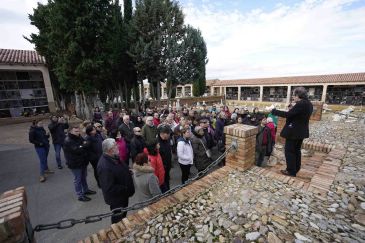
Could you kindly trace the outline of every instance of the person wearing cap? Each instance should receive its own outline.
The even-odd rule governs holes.
[[[202,171],[208,167],[211,163],[211,152],[208,148],[207,143],[204,136],[204,131],[203,127],[197,126],[195,128],[195,135],[192,139],[192,145],[194,157],[194,164],[198,171],[198,172]]]

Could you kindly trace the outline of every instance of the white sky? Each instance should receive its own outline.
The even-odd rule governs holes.
[[[186,18],[186,22],[201,30],[207,44],[209,62],[207,66],[207,78],[231,79],[236,78],[266,77],[356,72],[365,72],[365,1],[347,0],[308,0],[289,4],[278,4],[271,9],[263,8],[257,8],[245,11],[243,10],[218,7],[213,1],[203,1],[203,5],[197,5],[196,1],[184,1],[182,5]],[[0,8],[0,48],[19,49],[33,49],[33,46],[22,37],[36,31],[35,27],[31,26],[27,16],[37,4],[37,0],[2,0]],[[245,0],[240,1],[226,1],[236,4],[244,4]]]

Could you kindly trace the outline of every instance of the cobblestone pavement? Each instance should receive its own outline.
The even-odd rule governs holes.
[[[360,122],[333,122],[330,115],[325,115],[322,121],[311,123],[311,140],[334,144],[339,148],[343,148],[346,152],[332,185],[326,195],[322,196],[294,186],[261,174],[256,173],[257,167],[245,172],[233,172],[226,178],[213,186],[199,197],[172,208],[163,214],[125,236],[120,242],[127,241],[154,242],[158,241],[167,242],[171,241],[184,242],[248,242],[252,241],[261,242],[365,242],[365,125]]]

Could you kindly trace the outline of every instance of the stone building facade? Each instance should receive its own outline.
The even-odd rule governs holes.
[[[19,116],[24,112],[35,112],[39,113],[46,112],[55,112],[55,103],[48,68],[44,57],[40,56],[36,51],[26,50],[0,49],[0,118],[5,117],[15,117]]]
[[[320,101],[328,104],[361,105],[365,105],[365,73],[347,73],[343,74],[316,75],[312,76],[302,76],[267,78],[244,79],[230,80],[207,80],[207,86],[209,90],[209,95],[225,95],[227,100],[247,101],[270,102],[280,102],[289,103],[292,91],[299,86],[303,86],[308,90],[309,98],[313,101]]]

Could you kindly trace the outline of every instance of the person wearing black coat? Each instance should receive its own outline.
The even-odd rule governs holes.
[[[29,131],[29,139],[30,143],[34,144],[38,157],[40,161],[40,182],[44,182],[46,179],[45,174],[50,174],[55,172],[49,170],[48,165],[47,156],[48,158],[49,148],[49,135],[45,130],[43,127],[43,123],[39,120],[40,121],[33,121],[33,123]]]
[[[141,129],[140,127],[136,127],[132,130],[134,131],[134,135],[131,141],[130,146],[130,153],[133,163],[135,159],[137,155],[137,154],[142,153],[146,145],[145,146],[145,141],[143,137],[142,136]]]
[[[86,138],[85,138],[89,145],[87,150],[88,154],[88,160],[92,166],[94,171],[94,176],[98,186],[100,189],[100,184],[98,179],[97,168],[98,161],[102,154],[102,140],[98,139],[97,132],[94,126],[90,125],[86,127]]]
[[[285,146],[285,155],[286,159],[287,169],[280,172],[286,175],[295,177],[299,171],[301,166],[301,146],[304,138],[309,138],[309,123],[310,117],[313,111],[313,106],[308,99],[307,92],[304,87],[299,87],[294,90],[294,97],[293,97],[295,104],[289,111],[282,111],[274,109],[270,112],[274,115],[286,118],[286,122],[281,132],[280,136],[286,139]]]
[[[58,166],[58,170],[63,168],[61,160],[61,151],[66,135],[64,130],[69,128],[68,124],[63,117],[58,118],[57,116],[52,116],[51,121],[51,122],[48,126],[51,135],[54,148],[55,152],[56,160]]]
[[[66,164],[71,170],[74,176],[74,184],[76,193],[79,201],[86,202],[92,199],[85,195],[95,194],[96,192],[89,189],[86,178],[87,176],[87,170],[88,160],[87,153],[89,146],[88,142],[83,139],[80,135],[80,130],[78,126],[74,126],[69,132],[65,139],[64,146],[64,152],[66,159]]]
[[[119,127],[118,128],[122,136],[125,140],[127,144],[131,144],[130,143],[132,139],[134,134],[133,131],[134,126],[133,122],[131,122],[129,117],[128,115],[124,115],[123,117],[123,121]]]
[[[161,126],[159,130],[158,139],[157,137],[158,142],[160,145],[159,152],[161,156],[163,163],[165,171],[165,176],[164,180],[166,188],[166,190],[170,190],[170,171],[172,167],[172,141],[170,136],[171,132],[171,131],[170,127],[166,126]]]
[[[102,145],[103,149],[103,154],[99,160],[97,169],[100,183],[105,203],[110,206],[110,210],[113,210],[117,208],[124,207],[128,207],[129,197],[134,196],[135,190],[132,175],[132,173],[129,169],[128,165],[124,163],[119,160],[119,151],[116,143],[114,139],[110,138],[104,140]],[[111,217],[112,224],[118,222],[126,217],[127,212],[125,212],[121,215]]]

